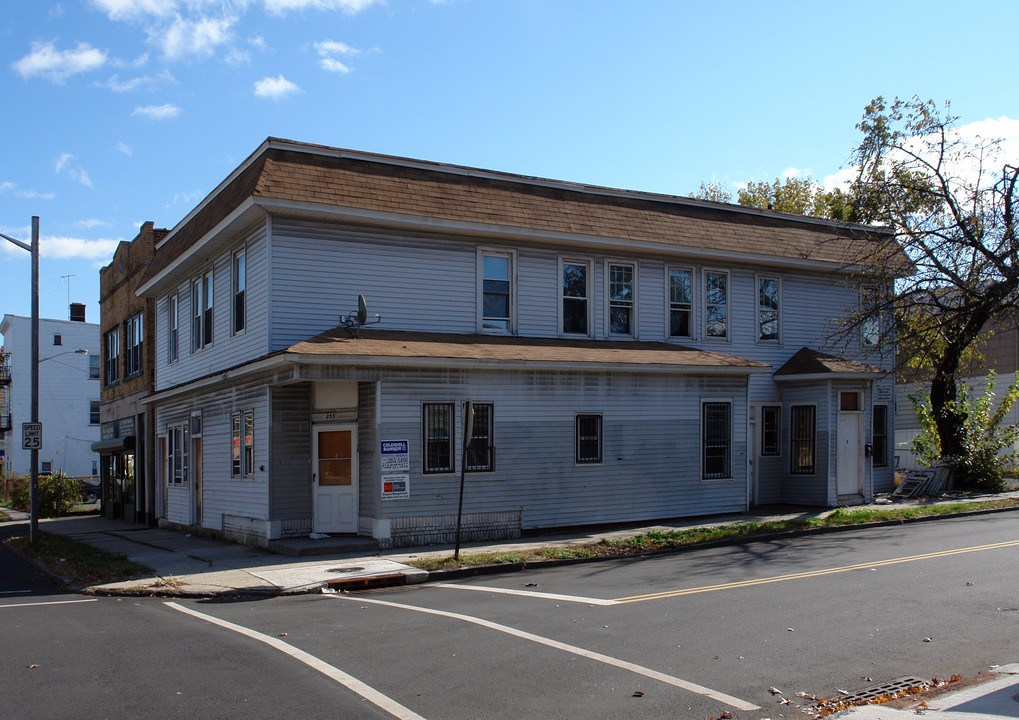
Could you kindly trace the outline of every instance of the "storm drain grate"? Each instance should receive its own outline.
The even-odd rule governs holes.
[[[911,689],[915,692],[925,689],[931,685],[929,681],[913,677],[903,677],[868,689],[837,698],[839,704],[855,705],[869,704],[880,698],[888,696],[897,696],[908,693]]]

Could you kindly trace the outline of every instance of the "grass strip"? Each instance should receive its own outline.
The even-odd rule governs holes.
[[[54,572],[68,578],[72,586],[83,587],[127,580],[139,576],[150,576],[155,573],[151,568],[130,560],[122,554],[116,554],[55,534],[41,533],[37,542],[31,543],[26,535],[11,538],[8,542],[27,556],[43,563]]]
[[[666,531],[659,530],[651,531],[623,539],[608,539],[580,545],[553,546],[509,552],[462,554],[457,561],[451,556],[409,559],[406,564],[428,571],[508,563],[529,563],[537,560],[627,556],[730,539],[812,528],[859,525],[875,522],[903,520],[973,511],[1005,508],[1019,506],[1019,499],[1006,498],[972,503],[948,503],[884,509],[862,508],[840,508],[824,515],[812,518],[740,523]]]

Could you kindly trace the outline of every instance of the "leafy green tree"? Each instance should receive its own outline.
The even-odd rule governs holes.
[[[851,326],[894,316],[896,323],[885,323],[884,333],[892,333],[930,380],[931,418],[938,435],[940,453],[947,457],[960,458],[966,451],[967,407],[959,403],[959,374],[985,328],[1009,314],[1015,305],[1019,288],[1019,245],[1016,228],[1018,168],[1002,157],[1000,139],[963,137],[947,102],[942,106],[915,98],[888,102],[879,97],[867,106],[858,128],[864,135],[851,158],[859,173],[851,191],[854,217],[890,228],[889,245],[859,243],[866,250],[853,262],[871,277],[885,276]],[[891,272],[889,261],[893,245],[910,258],[911,274]]]
[[[696,199],[727,203],[731,202],[732,194],[720,181],[713,181],[708,183],[701,182],[699,190],[690,196]]]
[[[1005,489],[1007,476],[1014,474],[1019,466],[1019,451],[1015,448],[1019,438],[1019,426],[1004,424],[1005,418],[1019,397],[1019,385],[1014,384],[1009,387],[998,406],[994,410],[996,376],[992,370],[987,377],[982,392],[971,402],[969,387],[960,382],[959,395],[953,402],[958,412],[964,416],[964,436],[962,453],[956,457],[943,453],[929,395],[918,391],[909,396],[921,425],[921,431],[913,441],[913,451],[919,461],[927,465],[944,462],[953,468],[956,481],[963,485],[987,491],[997,492]]]

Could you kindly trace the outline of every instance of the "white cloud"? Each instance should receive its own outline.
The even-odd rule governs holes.
[[[174,0],[92,0],[92,5],[107,14],[110,20],[116,21],[123,20],[137,20],[149,17],[167,17],[175,12],[177,4]]]
[[[86,72],[100,68],[107,62],[107,54],[85,43],[79,43],[74,50],[57,50],[53,42],[41,42],[37,41],[32,43],[32,51],[12,65],[13,67],[25,80],[38,75],[56,83],[61,83],[69,76]]]
[[[247,42],[251,45],[257,49],[262,50],[268,49],[268,45],[262,36],[254,36],[256,37],[249,38]]]
[[[255,83],[255,96],[268,99],[278,100],[292,94],[301,92],[300,88],[295,84],[281,76],[274,78],[266,77]]]
[[[109,226],[110,222],[94,218],[76,221],[75,225],[85,229],[91,229],[95,227],[105,226]]]
[[[371,6],[380,3],[382,0],[265,0],[265,10],[272,14],[282,14],[288,11],[309,9],[324,10],[339,10],[350,15],[354,15]]]
[[[9,191],[13,191],[16,187],[14,183],[7,181],[0,183],[0,194],[2,194]]]
[[[232,39],[231,27],[237,22],[237,17],[224,17],[220,18],[202,17],[196,20],[185,19],[177,15],[169,27],[150,30],[150,38],[161,47],[163,54],[167,59],[174,60],[187,57],[194,58],[203,58],[211,56],[219,46],[229,44]]]
[[[98,260],[111,258],[121,239],[102,239],[90,240],[76,237],[56,236],[43,236],[40,240],[40,255],[49,258]]]
[[[127,69],[137,69],[144,66],[149,61],[149,53],[144,53],[134,60],[128,61],[117,59],[112,59],[111,64],[115,67]]]
[[[794,178],[802,178],[809,177],[812,173],[812,171],[808,169],[804,169],[793,167],[788,167],[782,171],[781,176],[782,179],[786,180]]]
[[[349,66],[339,60],[336,56],[353,56],[359,54],[359,50],[348,45],[342,42],[331,40],[327,40],[314,43],[314,47],[321,58],[319,65],[322,69],[343,74],[349,73],[352,70]]]
[[[172,203],[165,205],[168,208],[179,203],[183,203],[187,205],[195,205],[202,197],[201,191],[196,190],[189,192],[180,192],[175,194]]]
[[[56,197],[56,193],[45,193],[33,190],[20,190],[14,193],[17,197],[25,199],[32,199],[51,200]]]
[[[76,158],[73,154],[65,153],[59,156],[54,162],[54,172],[59,175],[63,174],[78,182],[84,186],[90,188],[94,186],[88,174],[79,164],[71,162]]]
[[[138,106],[132,111],[132,116],[139,115],[149,119],[158,121],[176,118],[180,113],[180,109],[175,105],[171,103],[167,103],[162,105],[154,105]]]
[[[131,149],[128,145],[121,141],[118,141],[117,146],[117,150],[122,153],[129,156],[133,154]]]

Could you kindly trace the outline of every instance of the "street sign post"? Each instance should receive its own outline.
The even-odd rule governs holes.
[[[22,449],[31,450],[37,450],[41,449],[42,441],[42,424],[37,422],[26,422],[22,424]]]

